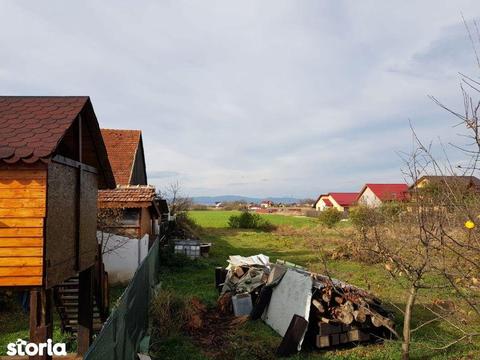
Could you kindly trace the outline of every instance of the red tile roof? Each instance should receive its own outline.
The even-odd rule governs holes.
[[[332,207],[333,205],[331,201],[327,198],[322,198],[324,199],[321,199],[327,207]]]
[[[106,146],[109,159],[114,175],[117,184],[124,185],[129,185],[130,182],[137,150],[140,145],[141,137],[141,130],[100,129]]]
[[[150,207],[155,198],[155,188],[152,186],[142,186],[139,185],[135,186],[120,186],[115,189],[109,190],[98,190],[98,204],[100,208],[127,208],[131,207],[135,208],[140,207]]]
[[[359,193],[342,193],[338,192],[338,193],[333,192],[328,194],[341,206],[351,206],[356,201],[358,194]]]
[[[367,187],[382,201],[388,201],[393,200],[402,201],[407,199],[408,195],[408,185],[404,183],[398,183],[396,184],[366,184],[362,190],[359,194],[359,196],[364,192]]]
[[[0,96],[0,162],[11,164],[19,162],[32,163],[39,161],[45,161],[52,156],[61,140],[89,99],[85,96],[79,97],[32,97]]]

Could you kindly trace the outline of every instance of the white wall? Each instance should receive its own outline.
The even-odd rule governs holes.
[[[127,237],[107,233],[97,232],[97,238],[100,244],[103,234],[103,240],[106,244],[103,256],[104,265],[109,277],[110,284],[130,282],[137,268],[148,253],[148,234],[141,239],[131,239]]]
[[[361,195],[358,202],[359,204],[371,207],[376,207],[380,205],[381,204],[381,200],[372,192],[370,188],[367,187],[363,193]]]

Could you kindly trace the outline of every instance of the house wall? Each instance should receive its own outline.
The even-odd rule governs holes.
[[[140,232],[139,236],[142,237],[146,234],[153,235],[152,222],[152,218],[150,212],[147,208],[143,208],[141,209],[140,228]]]
[[[0,170],[0,286],[41,286],[43,278],[43,262],[44,234],[43,229],[46,212],[46,190],[47,174],[46,170],[25,170]]]
[[[316,210],[319,211],[324,211],[327,207],[324,201],[323,200],[324,198],[328,198],[326,195],[325,197],[321,197],[317,203],[316,204]]]
[[[359,198],[358,203],[362,205],[372,207],[376,207],[380,205],[382,203],[380,199],[372,192],[370,188],[367,187],[364,191]]]
[[[344,212],[345,208],[337,203],[333,197],[331,196],[328,197],[328,198],[332,203],[333,207],[337,209],[338,211],[343,212]]]
[[[97,232],[97,238],[99,243],[104,242],[103,261],[109,276],[109,281],[111,284],[128,282],[132,279],[135,272],[140,264],[147,255],[148,251],[148,237],[147,235],[140,239],[135,239],[113,234]]]

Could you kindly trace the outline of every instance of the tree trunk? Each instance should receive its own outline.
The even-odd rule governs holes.
[[[413,306],[414,306],[418,289],[414,284],[410,287],[407,303],[405,307],[405,311],[403,327],[403,331],[402,354],[402,360],[409,360],[410,345],[411,337],[411,322]]]

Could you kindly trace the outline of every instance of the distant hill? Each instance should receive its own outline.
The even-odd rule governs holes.
[[[217,202],[223,202],[244,201],[248,203],[252,202],[255,203],[259,203],[264,200],[268,200],[277,203],[283,203],[287,204],[292,203],[298,203],[299,199],[288,197],[272,197],[258,198],[242,196],[232,195],[222,195],[220,196],[202,196],[192,197],[193,202],[197,204],[208,205],[213,205]]]

